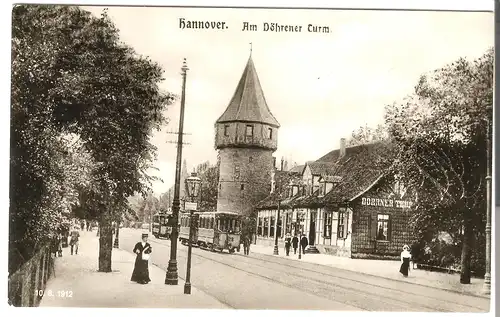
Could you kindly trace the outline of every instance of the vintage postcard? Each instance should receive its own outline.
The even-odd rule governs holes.
[[[8,302],[15,307],[170,308],[204,309],[429,312],[490,312],[492,285],[492,140],[494,15],[492,11],[408,10],[102,6],[19,4],[12,8],[9,249]]]

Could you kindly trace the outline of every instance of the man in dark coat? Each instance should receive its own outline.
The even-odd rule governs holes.
[[[131,280],[132,281],[142,284],[146,284],[150,282],[148,264],[149,259],[149,255],[152,251],[151,245],[147,242],[148,234],[142,234],[142,242],[138,242],[134,247],[133,252],[137,255],[136,258],[134,268],[132,275]]]
[[[294,250],[294,254],[296,254],[298,246],[299,240],[296,234],[295,234],[293,238],[292,239],[292,246]]]
[[[251,237],[249,235],[245,235],[243,239],[244,255],[249,255],[249,251],[251,242]]]
[[[306,236],[303,236],[301,239],[300,243],[302,248],[302,252],[304,255],[305,251],[305,250],[308,244],[308,240]]]

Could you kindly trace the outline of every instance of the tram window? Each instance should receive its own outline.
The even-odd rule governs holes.
[[[214,218],[210,218],[210,229],[213,229],[214,225]]]
[[[206,218],[202,218],[201,228],[202,226],[202,228],[206,228]]]
[[[233,218],[231,221],[231,225],[230,229],[233,230],[234,230],[235,226],[235,221]]]

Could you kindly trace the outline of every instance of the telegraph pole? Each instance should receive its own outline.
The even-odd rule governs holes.
[[[182,160],[183,134],[184,118],[186,77],[188,68],[185,57],[182,68],[181,67],[183,81],[182,82],[182,89],[180,113],[179,124],[177,147],[176,170],[173,202],[172,209],[172,228],[171,241],[170,258],[166,274],[165,284],[170,285],[178,285],[178,274],[176,254],[177,254],[178,224],[180,205],[179,197],[180,193],[181,164]]]

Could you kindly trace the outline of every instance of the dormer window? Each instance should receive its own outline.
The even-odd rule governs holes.
[[[396,195],[400,198],[402,198],[406,192],[406,188],[403,183],[401,175],[397,174],[394,177],[394,185],[393,190]]]
[[[253,137],[254,129],[253,125],[247,125],[246,128],[246,134],[244,134],[248,137]]]
[[[272,139],[273,135],[273,131],[272,128],[268,128],[268,138],[271,139]]]
[[[224,126],[224,136],[227,136],[225,137],[229,136],[229,125],[227,124],[225,125]]]

